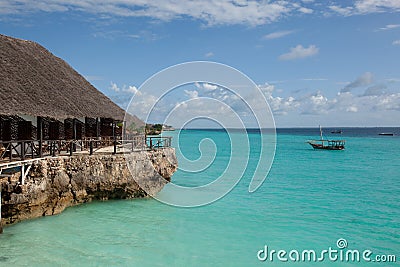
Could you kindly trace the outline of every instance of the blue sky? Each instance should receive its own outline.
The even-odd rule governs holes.
[[[191,1],[157,0],[150,1],[142,0],[66,0],[8,1],[0,0],[0,34],[36,41],[67,62],[90,81],[97,88],[123,107],[127,106],[131,97],[145,80],[165,68],[179,63],[200,60],[208,60],[229,65],[243,72],[260,86],[271,108],[278,127],[310,126],[399,126],[400,108],[400,0],[320,1],[315,0],[281,1],[228,1],[206,0]],[[210,95],[206,85],[195,85],[179,91],[164,101],[164,105],[177,106],[178,102]],[[139,92],[136,96],[137,106],[152,98],[150,94]],[[212,114],[218,112],[205,104],[202,108]],[[142,118],[146,115],[137,108],[137,115]]]

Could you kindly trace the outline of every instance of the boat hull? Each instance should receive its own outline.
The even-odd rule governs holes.
[[[394,136],[394,133],[379,133],[379,135],[384,136]]]
[[[315,149],[332,150],[344,150],[345,148],[345,147],[341,145],[339,146],[324,146],[321,144],[316,144],[310,143],[311,146]]]
[[[318,140],[311,140],[307,141],[314,149],[331,150],[344,150],[345,148],[345,140],[328,140],[323,138],[323,134],[321,126],[320,127],[320,139]],[[337,130],[335,132],[341,131],[342,130]]]

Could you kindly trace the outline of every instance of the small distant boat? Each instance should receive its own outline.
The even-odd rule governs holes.
[[[394,136],[394,133],[379,133],[379,135],[386,136]]]
[[[342,130],[334,130],[330,132],[333,134],[342,134]]]
[[[344,150],[345,148],[345,140],[327,140],[323,139],[323,134],[321,126],[320,127],[320,140],[312,140],[306,141],[315,149],[334,150]]]

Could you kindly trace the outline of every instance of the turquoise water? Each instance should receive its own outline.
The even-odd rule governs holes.
[[[345,129],[343,136],[347,142],[346,151],[315,151],[304,141],[318,135],[318,130],[285,130],[278,131],[276,157],[267,179],[255,193],[247,193],[251,175],[255,168],[260,138],[257,132],[250,132],[251,156],[245,175],[239,183],[228,195],[212,204],[196,208],[178,208],[169,206],[152,199],[96,202],[69,208],[60,215],[27,221],[6,228],[0,238],[0,266],[226,266],[283,266],[287,265],[302,266],[318,265],[329,266],[366,266],[367,262],[355,262],[329,261],[328,257],[321,263],[299,262],[281,262],[275,257],[272,263],[269,258],[264,262],[258,261],[257,252],[267,245],[270,250],[314,250],[319,252],[330,247],[337,249],[336,241],[340,238],[347,239],[348,249],[363,251],[367,249],[373,251],[373,255],[397,255],[397,265],[400,260],[400,137],[379,137],[372,129]],[[202,138],[207,137],[214,140],[217,150],[213,164],[204,171],[197,173],[178,171],[173,177],[175,183],[188,186],[201,185],[210,182],[227,166],[231,149],[226,144],[229,136],[223,131],[204,131],[187,130],[181,134],[180,140],[184,155],[193,160],[200,156],[197,144]],[[374,266],[395,266],[396,263],[367,263]],[[213,147],[205,144],[204,151]]]

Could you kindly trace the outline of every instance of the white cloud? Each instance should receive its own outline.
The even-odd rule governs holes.
[[[208,83],[204,83],[203,86],[204,89],[212,91],[210,90],[216,90],[218,87],[219,86]]]
[[[391,43],[394,45],[400,45],[400,40],[396,40]]]
[[[197,82],[193,84],[199,89],[203,89],[207,91],[212,91],[217,89],[220,88],[216,85],[205,82]]]
[[[191,90],[184,90],[185,94],[191,99],[198,98],[199,94],[198,95],[198,91],[194,90],[193,91]]]
[[[360,87],[369,85],[373,83],[373,75],[371,72],[367,72],[357,78],[356,80],[350,83],[341,90],[341,92],[350,92],[352,89]]]
[[[272,96],[273,91],[275,90],[275,86],[271,84],[265,83],[267,84],[260,85],[258,86],[261,91],[262,91],[264,95],[268,97]]]
[[[187,17],[201,21],[208,25],[233,25],[237,24],[255,26],[263,25],[278,21],[283,18],[300,14],[303,15],[308,15],[316,13],[327,15],[337,14],[346,16],[382,12],[395,12],[400,11],[400,0],[368,0],[346,1],[350,4],[343,4],[344,1],[335,0],[329,1],[329,5],[326,9],[324,1],[304,0],[300,1],[278,0],[258,1],[260,0],[235,0],[231,1],[211,0],[182,1],[172,0],[104,0],[100,1],[96,0],[37,0],[33,1],[23,0],[14,1],[0,0],[0,14],[26,14],[34,12],[62,12],[77,11],[97,15],[102,18],[109,19],[114,16],[119,17],[146,17],[154,20],[169,21]],[[138,38],[142,36],[134,34],[131,38]]]
[[[389,30],[393,29],[398,28],[400,27],[400,24],[389,24],[384,27],[378,28],[381,30]]]
[[[130,86],[123,85],[122,88],[122,89],[115,83],[111,81],[109,89],[115,92],[122,94],[126,93],[130,94],[134,94],[141,95],[141,93],[137,88],[137,87],[132,85]]]
[[[342,7],[335,5],[330,5],[332,6],[327,7],[331,10],[341,15],[345,16],[349,16],[353,14],[353,8],[351,7]]]
[[[353,113],[358,112],[358,108],[355,106],[350,106],[345,110],[348,112],[355,112]]]
[[[400,79],[398,78],[389,78],[384,80],[387,81],[389,83],[396,83],[400,82]]]
[[[213,52],[209,52],[205,54],[206,59],[207,58],[209,58],[215,55],[214,54]]]
[[[333,96],[320,90],[310,94],[288,94],[271,84],[258,85],[273,113],[278,121],[288,121],[290,125],[313,123],[317,123],[316,120],[323,120],[327,123],[339,123],[345,122],[355,126],[372,117],[376,119],[373,123],[380,124],[379,118],[390,124],[397,118],[400,111],[400,93],[387,88],[388,81],[384,81],[378,84],[370,86],[366,89],[364,94],[354,94],[350,92],[339,92]],[[163,116],[175,108],[178,112],[173,117],[174,125],[178,125],[183,119],[194,115],[218,118],[220,120],[230,120],[233,113],[238,114],[243,118],[251,117],[251,111],[238,96],[230,91],[220,87],[212,90],[206,90],[205,87],[209,86],[215,88],[213,84],[203,83],[197,83],[195,87],[188,85],[187,90],[183,88],[174,95],[157,101],[156,97],[146,93],[135,95],[129,111],[146,120],[148,109],[158,102],[153,111],[149,121],[163,121]],[[259,98],[249,96],[249,105],[254,111],[259,109]],[[352,83],[369,84],[369,74],[363,74]],[[123,94],[122,88],[119,95]],[[390,118],[387,114],[393,114]],[[195,88],[194,90],[188,88]]]
[[[134,95],[130,104],[127,108],[130,113],[137,115],[140,119],[145,120],[146,120],[148,115],[148,111],[159,101],[155,96],[147,93],[143,93],[139,95]],[[156,107],[152,110],[156,113],[159,111]],[[158,108],[161,107],[165,107],[168,105],[160,104]],[[131,100],[131,97],[128,99]]]
[[[311,95],[310,98],[309,98],[312,103],[313,104],[319,106],[320,106],[324,105],[328,103],[328,99],[324,96],[322,95],[320,91],[318,91],[315,95]]]
[[[382,12],[395,12],[400,11],[400,0],[368,0],[346,1],[350,4],[344,5],[343,1],[335,0],[329,1],[329,6],[324,8],[325,1],[304,0],[300,1],[278,0],[258,1],[260,0],[235,0],[231,1],[211,0],[182,1],[172,0],[104,0],[100,1],[96,0],[37,0],[33,1],[23,0],[14,1],[0,0],[0,14],[26,14],[34,12],[63,12],[76,11],[99,15],[103,18],[109,19],[113,16],[122,17],[145,17],[156,20],[167,21],[187,17],[204,22],[208,25],[232,25],[237,24],[254,26],[263,25],[278,21],[283,18],[299,14],[307,15],[318,12],[326,15],[337,14],[346,16]],[[132,35],[132,38],[138,38],[138,35]]]
[[[301,13],[307,14],[311,14],[315,11],[309,8],[301,7],[298,9]]]
[[[400,11],[400,1],[396,0],[358,0],[353,4],[345,7],[335,4],[328,7],[335,12],[345,16],[364,14],[375,13],[379,13],[395,11]]]
[[[120,89],[117,85],[116,83],[112,82],[111,81],[109,89],[114,90],[112,91],[119,92],[120,90]]]
[[[383,83],[368,87],[363,95],[355,95],[350,92],[339,92],[335,97],[328,97],[321,91],[312,94],[295,97],[293,96],[282,97],[277,95],[277,91],[274,85],[267,84],[259,86],[266,98],[272,110],[275,115],[307,115],[330,116],[336,114],[335,116],[344,116],[349,113],[374,114],[378,112],[384,113],[390,111],[400,111],[400,93],[387,93],[387,85]],[[368,81],[369,74],[365,74],[356,79],[360,83]],[[363,115],[367,117],[369,115]]]
[[[293,2],[293,5],[297,10],[298,11],[303,14],[310,14],[314,13],[314,10],[308,7],[301,6],[300,3],[297,3]]]
[[[127,34],[126,36],[133,39],[140,39],[141,37],[141,35],[137,34]]]
[[[375,111],[388,111],[395,110],[400,111],[400,93],[396,93],[394,94],[390,94],[378,96],[373,96],[363,97],[362,99],[365,101],[366,105],[370,110]]]
[[[116,93],[110,94],[109,97],[117,104],[121,107],[125,109],[128,105],[130,101],[133,96],[142,96],[142,94],[137,88],[137,87],[132,85],[130,86],[123,85],[122,88],[115,83],[111,81],[109,89]],[[137,114],[134,111],[133,114]]]
[[[329,109],[330,109],[330,102],[327,97],[323,96],[321,92],[319,90],[318,92],[312,95],[306,97],[302,99],[301,100],[300,108],[301,112],[300,114],[307,115],[314,115],[327,114]]]
[[[124,93],[125,92],[132,93],[136,95],[141,95],[141,93],[137,88],[136,86],[130,86],[123,88]]]
[[[168,21],[184,17],[191,17],[198,20],[205,21],[207,25],[230,24],[242,24],[254,26],[266,24],[276,21],[282,17],[296,11],[297,6],[289,1],[255,1],[257,0],[237,1],[203,0],[195,1],[159,0],[105,0],[101,1],[93,0],[60,0],[56,2],[51,0],[38,0],[34,1],[17,1],[10,3],[0,3],[5,7],[0,10],[0,14],[13,14],[42,11],[49,12],[62,12],[74,10],[97,14],[113,15],[123,17],[147,17],[159,20]]]
[[[268,34],[263,37],[263,38],[268,40],[281,38],[282,37],[292,34],[295,31],[291,31],[287,30],[288,31],[279,31],[271,33]]]
[[[293,97],[284,98],[280,97],[269,97],[271,98],[267,99],[273,113],[273,114],[278,115],[286,115],[291,111],[299,107],[300,103]]]
[[[315,45],[311,45],[307,48],[305,48],[301,45],[297,45],[297,46],[289,49],[291,50],[287,53],[283,54],[278,58],[281,60],[289,60],[300,59],[310,57],[315,55],[318,54],[319,50]]]
[[[360,0],[355,2],[355,8],[359,13],[366,14],[364,13],[382,12],[388,9],[399,10],[400,10],[400,1],[396,0]]]
[[[274,97],[273,94],[275,90],[276,92],[275,86],[267,83],[266,84],[257,86],[259,87],[259,88],[263,93],[274,115],[287,115],[289,112],[294,110],[299,107],[300,103],[293,97],[290,96],[286,98],[280,97],[278,96]]]

